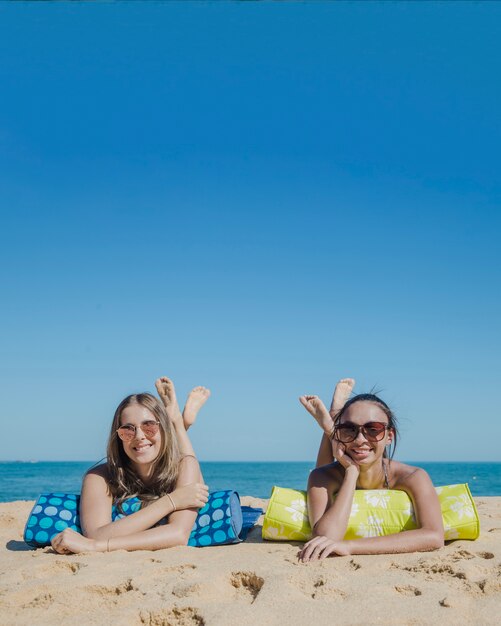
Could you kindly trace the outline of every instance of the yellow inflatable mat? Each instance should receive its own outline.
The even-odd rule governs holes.
[[[356,490],[345,539],[352,539],[386,535],[417,528],[412,503],[409,497],[403,490]],[[309,523],[306,502],[306,492],[292,489],[274,486],[263,523],[262,534],[264,540],[289,541],[307,541],[311,536],[311,528]],[[474,540],[479,536],[480,528],[478,514],[467,483],[436,488],[442,510],[445,540],[464,539]]]

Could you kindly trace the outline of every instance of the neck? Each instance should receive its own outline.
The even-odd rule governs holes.
[[[141,464],[134,464],[133,466],[136,473],[140,478],[145,485],[146,485],[150,482],[152,474],[152,465],[148,464],[147,465]]]
[[[357,482],[357,487],[361,489],[382,489],[387,488],[383,466],[384,458],[369,467],[360,466],[360,473]]]

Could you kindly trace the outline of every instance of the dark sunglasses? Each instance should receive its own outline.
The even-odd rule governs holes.
[[[137,429],[140,428],[143,433],[146,437],[153,437],[158,433],[159,429],[159,422],[154,420],[145,420],[138,426],[127,424],[119,427],[116,431],[121,440],[128,442],[132,441],[136,436]]]
[[[334,439],[342,443],[349,443],[355,440],[361,431],[367,441],[374,442],[381,441],[384,437],[387,429],[389,429],[389,425],[381,422],[368,422],[361,426],[359,426],[350,422],[346,422],[335,426],[333,436]]]

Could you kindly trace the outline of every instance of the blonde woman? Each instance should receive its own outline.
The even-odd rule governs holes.
[[[199,465],[186,430],[194,421],[199,410],[211,393],[204,386],[192,389],[182,415],[179,409],[173,382],[165,376],[155,382],[161,401],[149,393],[128,395],[117,407],[111,427],[107,448],[107,461],[88,471],[83,481],[80,505],[80,519],[83,535],[68,528],[53,538],[52,545],[58,553],[123,550],[154,550],[187,544],[199,508],[208,501],[208,487],[204,484]],[[112,522],[112,506],[120,511],[124,501],[137,496],[143,504],[139,510]],[[165,524],[157,525],[163,518],[168,518]]]

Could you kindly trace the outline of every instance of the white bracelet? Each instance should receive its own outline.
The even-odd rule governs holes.
[[[170,501],[172,505],[173,509],[172,513],[173,511],[174,513],[177,509],[177,508],[170,494],[166,494]]]

